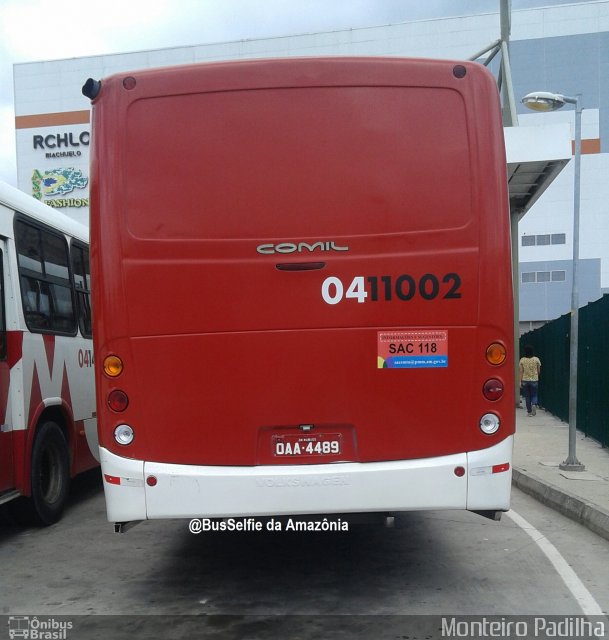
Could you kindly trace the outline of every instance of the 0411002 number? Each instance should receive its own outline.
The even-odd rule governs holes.
[[[359,303],[383,301],[391,301],[395,299],[402,301],[409,301],[416,297],[428,301],[438,298],[451,300],[461,298],[461,287],[462,281],[460,275],[456,273],[448,273],[442,276],[427,273],[418,278],[405,274],[396,277],[390,276],[355,276],[347,287],[339,277],[331,276],[324,280],[321,287],[321,295],[324,302],[330,305],[335,305],[344,300],[355,300]]]

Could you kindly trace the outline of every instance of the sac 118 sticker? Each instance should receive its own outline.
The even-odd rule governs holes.
[[[433,368],[443,368],[448,367],[448,332],[444,330],[431,330],[427,331],[413,330],[400,330],[396,331],[378,331],[378,351],[377,364],[378,368],[401,368],[410,369]]]

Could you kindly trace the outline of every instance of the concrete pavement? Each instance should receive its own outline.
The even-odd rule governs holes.
[[[609,539],[609,448],[604,448],[597,442],[577,431],[576,457],[585,467],[585,472],[562,471],[558,465],[568,458],[568,425],[552,415],[539,408],[535,417],[528,417],[525,409],[516,408],[516,432],[513,463],[513,485],[567,516],[579,522],[602,537]]]

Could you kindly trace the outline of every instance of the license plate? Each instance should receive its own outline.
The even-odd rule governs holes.
[[[342,438],[341,434],[335,433],[325,434],[296,434],[276,435],[272,437],[272,452],[274,456],[284,458],[337,456],[341,454],[342,446]]]

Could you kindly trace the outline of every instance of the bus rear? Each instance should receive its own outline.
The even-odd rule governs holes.
[[[488,72],[477,64],[426,60],[346,59],[269,60],[195,65],[112,76],[85,90],[93,100],[93,129],[91,237],[100,449],[109,521],[122,522],[144,519],[402,511],[424,509],[464,509],[494,513],[509,509],[514,422],[512,289],[505,156],[496,84]]]

